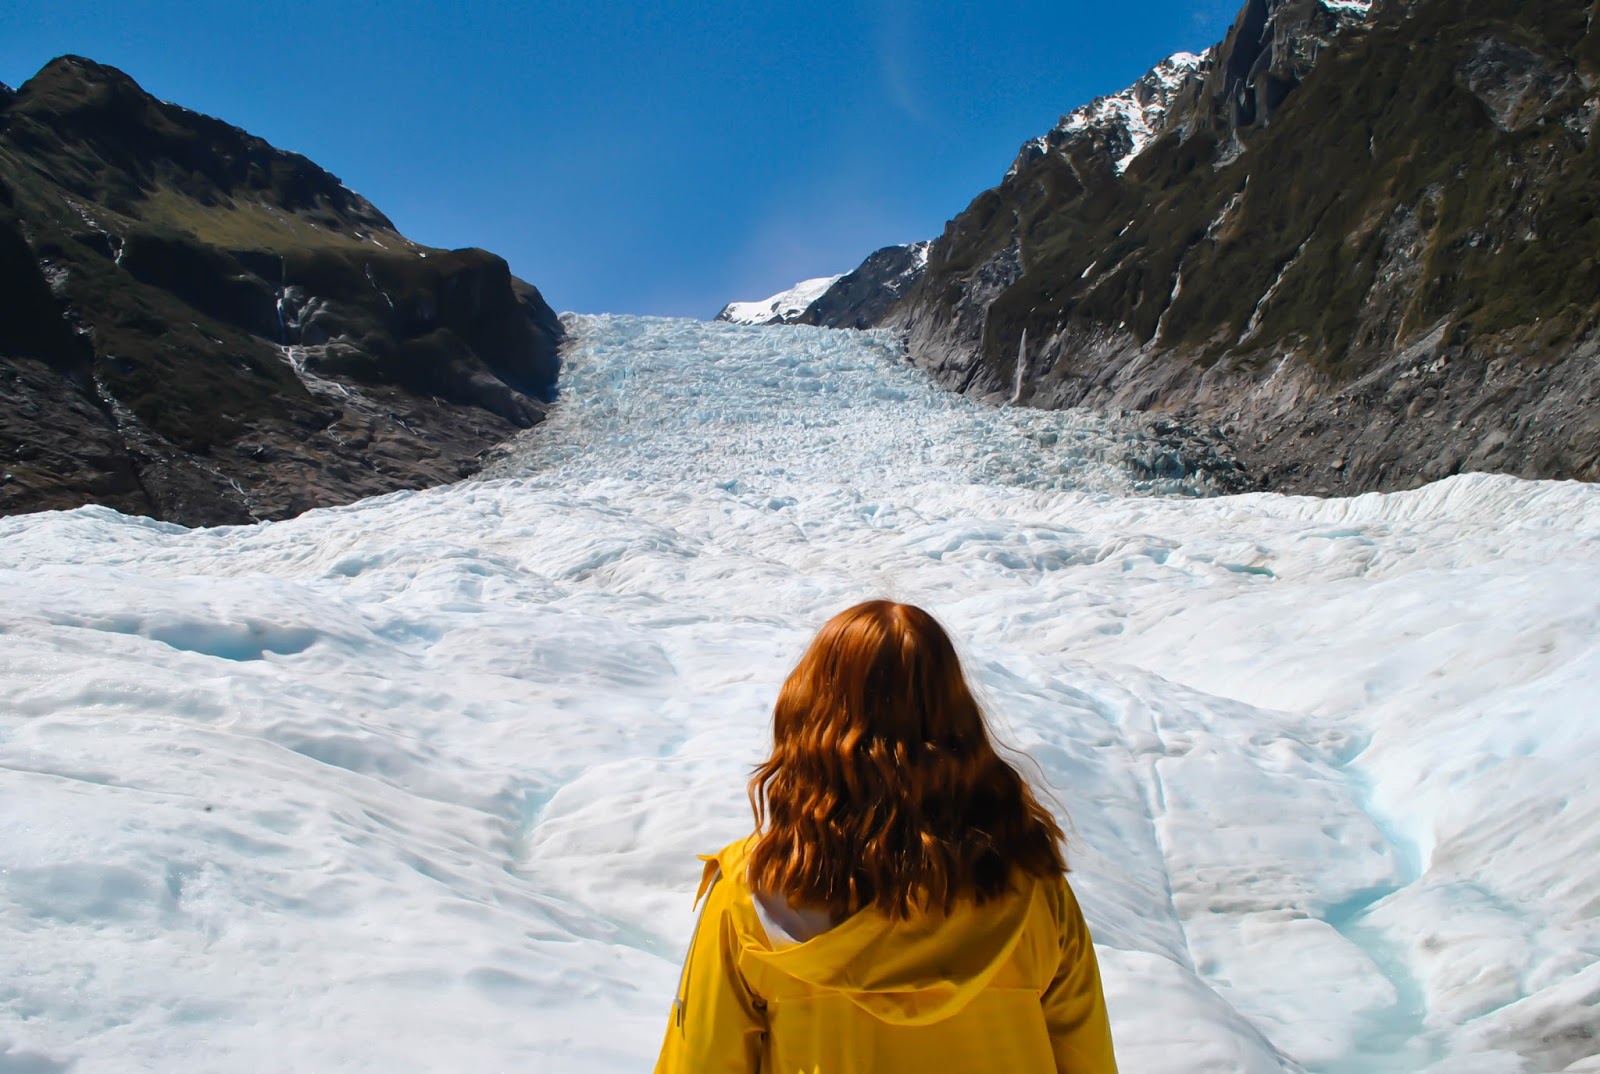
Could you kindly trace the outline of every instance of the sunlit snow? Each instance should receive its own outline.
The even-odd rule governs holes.
[[[817,625],[850,602],[881,594],[926,604],[957,634],[999,732],[1048,783],[1070,824],[1072,878],[1095,932],[1125,1072],[1593,1072],[1600,992],[1600,705],[1600,490],[1471,474],[1405,494],[1336,500],[1129,496],[1119,432],[1085,415],[986,409],[931,387],[882,337],[618,318],[578,318],[556,415],[496,464],[500,479],[390,496],[257,527],[190,531],[97,508],[0,520],[0,1072],[644,1071],[654,1059],[688,930],[698,853],[746,832],[745,777],[763,752],[775,688]]]
[[[1051,134],[1034,139],[1022,148],[1037,153],[1049,152],[1053,138],[1093,128],[1106,132],[1117,131],[1123,136],[1113,158],[1114,169],[1120,174],[1151,145],[1162,129],[1175,98],[1210,62],[1213,50],[1208,49],[1199,54],[1180,52],[1167,57],[1126,90],[1100,97],[1063,116]],[[1007,179],[1016,174],[1022,158],[1007,172]]]
[[[785,291],[763,300],[753,301],[738,301],[730,303],[718,314],[718,320],[746,326],[789,322],[798,316],[837,281],[841,275],[804,280]]]

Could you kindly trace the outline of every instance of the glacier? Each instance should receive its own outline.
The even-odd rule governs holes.
[[[95,507],[0,520],[0,1072],[643,1070],[653,1061],[692,920],[696,859],[748,830],[744,782],[764,751],[776,688],[819,623],[852,602],[880,594],[925,605],[951,628],[999,736],[1062,813],[1075,887],[1096,936],[1122,1069],[1155,1072],[1600,1072],[1600,704],[1600,489],[1469,473],[1403,494],[1320,500],[1259,494],[1215,499],[1133,482],[1120,463],[1131,435],[1110,417],[986,407],[936,389],[885,335],[605,316],[570,318],[562,401],[548,421],[505,448],[483,478],[247,527],[192,530]]]

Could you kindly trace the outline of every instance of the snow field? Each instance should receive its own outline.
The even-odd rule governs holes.
[[[729,303],[719,315],[719,319],[738,325],[749,326],[767,324],[775,317],[785,321],[801,314],[840,278],[843,274],[804,280],[788,290],[762,300]]]
[[[192,532],[95,508],[0,522],[0,1071],[640,1071],[653,1060],[692,920],[695,857],[747,832],[744,779],[764,753],[775,690],[818,624],[853,601],[883,594],[929,606],[956,635],[997,731],[1064,812],[1075,886],[1095,933],[1125,1071],[1593,1071],[1600,985],[1600,793],[1594,786],[1600,623],[1600,494],[1588,487],[1470,475],[1404,494],[1343,500],[1132,498],[1114,463],[1122,441],[1088,416],[985,410],[934,390],[872,336],[611,318],[577,320],[563,407],[485,482],[386,497],[261,526]]]

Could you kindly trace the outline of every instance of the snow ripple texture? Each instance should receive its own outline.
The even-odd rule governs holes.
[[[956,634],[999,733],[1053,796],[1069,826],[1074,883],[1096,935],[1123,1069],[1144,1072],[1595,1072],[1600,1034],[1600,705],[1600,490],[1469,474],[1405,494],[1336,500],[1130,496],[1100,447],[1117,440],[1085,416],[979,411],[930,387],[880,338],[614,318],[577,319],[565,400],[554,419],[499,464],[517,476],[379,498],[270,525],[193,531],[96,508],[0,520],[0,1072],[643,1071],[653,1060],[692,920],[695,857],[747,831],[744,779],[765,750],[775,689],[819,623],[857,599],[885,594],[930,606]]]

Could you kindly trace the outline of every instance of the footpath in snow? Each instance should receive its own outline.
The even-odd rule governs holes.
[[[562,406],[497,463],[493,479],[376,499],[262,526],[193,531],[92,508],[0,522],[0,1072],[643,1070],[653,1061],[692,917],[695,857],[747,832],[744,780],[763,752],[776,687],[820,622],[852,602],[881,594],[929,606],[957,636],[999,734],[1051,793],[1068,824],[1073,882],[1095,931],[1123,1069],[1158,1074],[1285,1071],[1504,1074],[1600,1070],[1600,703],[1600,489],[1469,474],[1406,494],[1326,501],[1260,495],[1220,499],[1144,495],[1121,474],[1122,438],[1092,416],[985,408],[935,389],[882,337],[598,316],[573,319]]]

